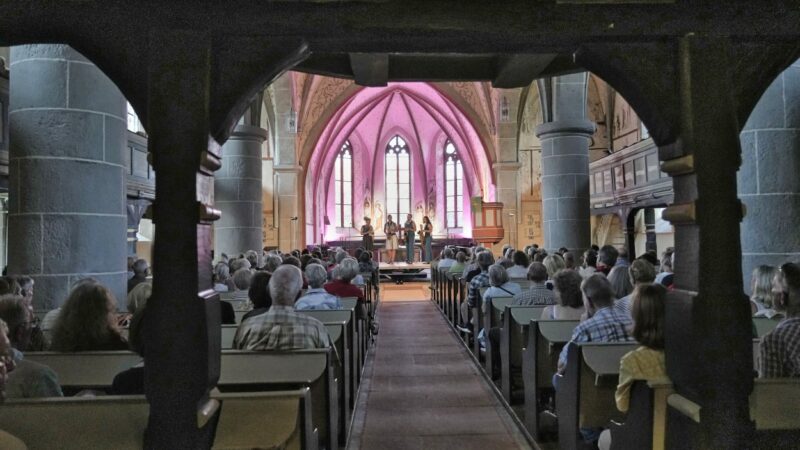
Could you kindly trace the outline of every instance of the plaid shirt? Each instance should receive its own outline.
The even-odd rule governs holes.
[[[470,280],[468,290],[468,306],[473,307],[479,303],[477,303],[480,297],[480,288],[490,286],[490,281],[488,271],[481,271]]]
[[[538,285],[534,284],[528,290],[524,290],[520,293],[515,295],[512,305],[517,306],[526,306],[549,305],[556,304],[556,298],[554,292],[550,290],[543,284]]]
[[[602,308],[596,311],[592,317],[580,323],[575,329],[570,342],[616,342],[633,341],[633,337],[628,333],[633,324],[631,317],[622,313],[617,309],[612,306]],[[567,350],[568,345],[565,345],[561,352],[559,359],[559,366],[566,366]]]
[[[759,359],[760,377],[769,378],[800,377],[800,317],[793,317],[782,320],[775,329],[763,337],[760,344],[760,354]]]
[[[326,348],[330,346],[330,339],[325,326],[317,319],[294,311],[293,307],[273,305],[266,313],[250,317],[241,323],[234,337],[233,348],[243,350],[291,350],[321,348]]]

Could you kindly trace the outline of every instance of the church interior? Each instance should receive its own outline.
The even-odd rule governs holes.
[[[0,393],[0,449],[98,448],[465,449],[790,449],[800,445],[800,9],[794,2],[620,1],[548,0],[499,4],[443,1],[160,2],[0,0]]]

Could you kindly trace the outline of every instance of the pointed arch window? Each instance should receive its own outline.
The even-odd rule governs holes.
[[[463,212],[463,167],[458,155],[458,152],[454,144],[448,140],[445,145],[444,149],[445,155],[445,171],[444,178],[445,182],[446,214],[446,222],[445,226],[448,228],[457,228],[461,226],[461,215]]]
[[[352,187],[353,174],[352,163],[352,147],[349,141],[345,141],[338,154],[335,161],[335,178],[334,182],[335,198],[335,226],[342,228],[348,228],[353,225],[352,214],[352,200],[353,196]]]
[[[386,148],[385,157],[385,176],[386,210],[387,217],[391,214],[396,223],[403,223],[407,214],[411,212],[411,185],[410,162],[410,153],[408,145],[404,139],[396,134],[389,142]]]

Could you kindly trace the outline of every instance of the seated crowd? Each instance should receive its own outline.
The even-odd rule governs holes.
[[[512,306],[545,306],[541,316],[543,320],[580,320],[573,332],[571,342],[637,342],[640,346],[620,359],[619,385],[617,389],[617,406],[621,412],[627,412],[631,385],[635,380],[668,381],[664,359],[664,315],[667,292],[673,288],[674,248],[669,248],[658,258],[654,252],[648,252],[630,261],[627,250],[608,245],[601,248],[594,246],[581,254],[562,249],[550,254],[536,246],[525,247],[524,251],[516,251],[507,246],[496,261],[491,251],[479,246],[467,249],[443,248],[440,258],[432,262],[432,269],[442,274],[452,274],[455,265],[454,255],[463,255],[464,269],[459,268],[457,275],[467,283],[466,300],[461,304],[461,332],[469,334],[480,327],[470,313],[474,305],[481,305],[485,314],[494,297],[513,297]],[[752,272],[750,300],[754,316],[781,320],[772,331],[760,338],[760,360],[757,369],[761,378],[800,377],[800,266],[790,262],[779,268],[763,265]],[[496,371],[499,364],[499,343],[501,329],[481,330],[477,338],[482,341],[482,345],[492,345],[493,368]],[[594,427],[579,430],[587,443],[600,444],[601,448],[610,448],[610,434]],[[566,345],[558,360],[558,374],[552,380],[558,394],[558,374],[563,373],[567,362]],[[527,280],[527,288],[520,289],[518,281]],[[483,332],[487,333],[488,341],[483,344]]]

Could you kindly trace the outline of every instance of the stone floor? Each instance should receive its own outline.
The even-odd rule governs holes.
[[[427,284],[411,283],[398,286],[386,284],[382,286],[382,301],[379,311],[380,331],[375,348],[369,357],[364,380],[360,392],[348,450],[394,449],[509,449],[530,448],[505,409],[493,394],[466,351],[434,305],[427,298]]]

